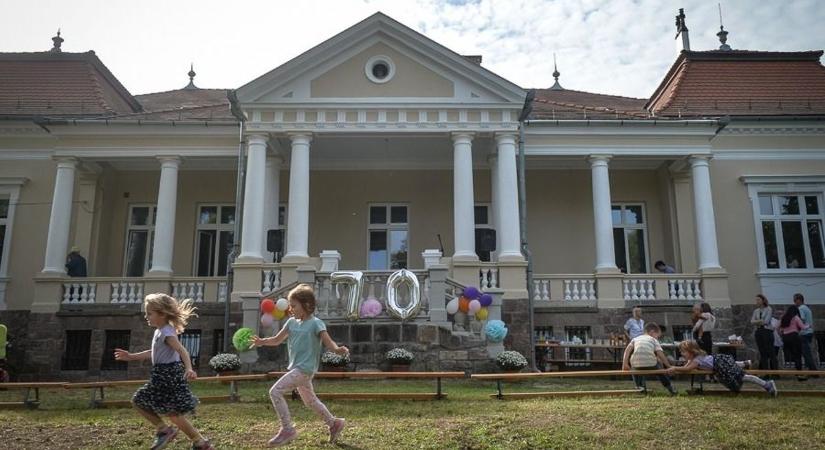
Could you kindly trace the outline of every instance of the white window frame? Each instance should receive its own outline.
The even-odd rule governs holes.
[[[22,177],[0,177],[0,198],[4,199],[8,199],[8,210],[6,218],[0,218],[0,224],[5,225],[6,229],[0,257],[0,311],[7,309],[5,301],[6,284],[9,280],[8,275],[8,270],[13,230],[15,212],[19,199],[20,188],[28,181],[28,178]]]
[[[825,274],[825,268],[813,268],[807,230],[803,227],[803,242],[805,246],[806,260],[810,263],[807,268],[787,268],[785,257],[784,240],[781,234],[781,226],[775,230],[777,242],[777,251],[780,264],[780,268],[768,268],[762,228],[762,220],[773,220],[779,223],[783,220],[804,222],[810,218],[822,220],[825,228],[825,176],[807,175],[792,176],[787,175],[766,176],[744,176],[740,178],[748,187],[748,192],[751,203],[760,274]],[[770,195],[787,196],[792,195],[807,196],[816,195],[819,203],[820,215],[805,215],[762,215],[759,202],[759,196]],[[774,212],[778,212],[775,199],[771,199]],[[804,204],[799,206],[804,209]]]
[[[646,210],[646,206],[645,202],[613,202],[611,205],[611,223],[612,221],[612,208],[618,205],[621,209],[620,215],[622,222],[619,224],[612,224],[612,229],[621,228],[622,230],[631,229],[638,229],[643,230],[644,234],[645,269],[645,273],[650,273],[650,258],[649,245],[650,237],[648,225],[649,219]],[[642,215],[642,224],[624,224],[624,212],[627,206],[637,206],[641,207]],[[629,256],[627,234],[623,233],[625,253],[625,263],[628,270],[627,275],[635,274],[630,271]]]
[[[221,210],[225,207],[236,207],[235,203],[200,203],[196,205],[195,216],[195,228],[193,250],[192,276],[197,277],[199,253],[200,249],[199,245],[199,231],[203,231],[212,230],[217,232],[215,245],[220,245],[220,233],[228,231],[234,233],[235,224],[223,224],[220,222],[221,218]],[[216,224],[200,224],[200,218],[201,209],[205,207],[218,207]],[[226,276],[224,275],[217,275],[217,269],[219,266],[219,253],[216,248],[213,264],[214,264],[214,274],[210,277]],[[235,221],[239,221],[237,209],[235,215]]]
[[[410,204],[406,203],[369,203],[367,206],[367,212],[366,216],[367,224],[366,249],[366,266],[369,271],[370,255],[370,231],[387,231],[387,255],[385,269],[380,270],[390,270],[391,260],[391,253],[390,249],[391,245],[390,234],[391,231],[407,231],[407,256],[406,267],[410,269],[410,249],[412,248],[410,237],[410,223],[411,211]],[[371,208],[380,206],[386,207],[387,217],[385,224],[371,224],[370,212]],[[399,206],[405,207],[407,211],[407,222],[402,224],[400,223],[392,223],[391,214],[391,207],[397,207]]]
[[[122,266],[122,270],[123,276],[127,276],[129,237],[130,231],[148,231],[147,246],[148,246],[144,263],[144,276],[151,268],[151,260],[153,255],[153,251],[152,247],[154,242],[155,226],[155,221],[157,205],[153,203],[136,203],[127,205],[127,213],[126,230],[124,236],[124,248]],[[141,207],[149,207],[149,225],[132,225],[132,219],[133,208],[138,208]]]

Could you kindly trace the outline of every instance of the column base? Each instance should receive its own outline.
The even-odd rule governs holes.
[[[623,273],[615,266],[609,266],[607,267],[597,267],[594,269],[594,273],[599,274],[616,274],[618,275]]]
[[[507,253],[502,253],[498,255],[497,262],[521,262],[525,261],[524,256],[519,252],[509,252]]]
[[[297,265],[303,265],[309,262],[310,258],[308,254],[288,254],[283,257],[281,262],[282,264]]]
[[[173,276],[173,272],[170,270],[149,270],[144,276],[144,278],[170,278]]]
[[[727,274],[726,270],[723,268],[719,266],[712,266],[710,267],[700,268],[699,267],[698,272],[702,274]]]
[[[265,262],[263,257],[258,255],[242,255],[237,258],[236,262],[243,264],[262,264]]]
[[[479,262],[479,257],[474,253],[466,252],[468,253],[455,253],[452,257],[452,262]]]

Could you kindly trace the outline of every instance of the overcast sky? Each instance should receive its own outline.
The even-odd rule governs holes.
[[[553,52],[557,54],[562,86],[571,89],[645,98],[649,96],[676,57],[674,17],[679,7],[685,7],[692,49],[703,50],[718,48],[719,15],[716,1],[628,0],[555,0],[417,0],[183,1],[175,0],[105,1],[79,0],[64,1],[0,0],[0,52],[47,51],[58,27],[62,29],[64,52],[94,51],[131,93],[138,94],[176,89],[186,86],[189,63],[194,62],[198,87],[237,88],[379,10],[460,54],[483,54],[485,67],[523,87],[549,87],[553,84]],[[825,48],[825,6],[821,0],[722,0],[724,26],[730,33],[728,43],[735,49],[799,51]]]

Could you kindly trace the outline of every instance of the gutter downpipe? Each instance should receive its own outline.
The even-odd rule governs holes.
[[[517,165],[519,216],[521,248],[523,255],[527,261],[526,276],[528,300],[528,332],[530,345],[528,361],[530,372],[539,372],[536,364],[534,321],[534,307],[533,300],[534,296],[532,255],[528,245],[527,234],[526,197],[525,168],[525,144],[524,129],[528,122],[527,119],[532,109],[532,103],[536,92],[531,90],[527,93],[522,111],[519,117],[519,132]]]
[[[236,185],[235,212],[235,222],[233,232],[233,240],[232,249],[227,258],[227,284],[224,315],[223,352],[229,352],[230,335],[229,330],[231,303],[231,297],[234,287],[234,272],[233,265],[239,253],[242,230],[243,204],[243,195],[245,176],[244,139],[243,137],[245,118],[239,106],[235,91],[231,90],[227,92],[227,96],[230,102],[230,108],[232,113],[238,120],[239,134]]]

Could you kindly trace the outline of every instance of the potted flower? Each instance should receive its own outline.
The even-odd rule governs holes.
[[[406,349],[400,348],[394,348],[386,353],[386,360],[392,365],[392,371],[400,372],[403,371],[405,372],[410,370],[410,366],[414,358],[414,354]]]
[[[210,359],[208,364],[212,370],[216,372],[218,376],[224,376],[236,374],[241,369],[241,362],[239,357],[235,354],[226,353],[222,353],[214,356]]]
[[[326,371],[339,372],[344,372],[350,362],[349,354],[347,353],[342,355],[328,351],[321,355],[321,361]]]
[[[500,370],[511,373],[519,372],[528,365],[527,359],[523,355],[516,351],[503,351],[497,355],[495,361]]]

